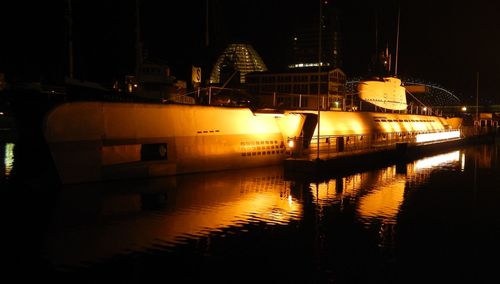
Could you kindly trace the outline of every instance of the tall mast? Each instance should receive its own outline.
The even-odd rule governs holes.
[[[375,66],[375,68],[378,68],[379,62],[378,44],[378,11],[375,11],[375,63],[373,64],[377,64]]]
[[[478,99],[479,95],[479,72],[477,72],[476,85],[476,121],[479,121],[479,114],[478,110],[479,106],[479,97]]]
[[[209,0],[206,0],[206,5],[205,26],[205,46],[208,47],[209,45]]]
[[[67,3],[68,3],[67,10],[68,31],[68,66],[69,78],[72,79],[74,78],[74,72],[73,51],[73,43],[72,26],[73,22],[72,15],[72,5],[71,0],[68,0]]]
[[[398,10],[397,27],[396,43],[396,47],[395,70],[394,76],[397,77],[398,65],[398,59],[399,41],[399,35],[400,17],[400,9],[398,6]]]
[[[136,35],[136,66],[135,75],[138,76],[140,67],[142,64],[142,49],[140,33],[140,9],[139,0],[136,0],[136,23],[135,27]]]
[[[319,26],[318,47],[318,83],[317,104],[317,160],[319,160],[320,147],[320,103],[321,81],[321,65],[322,57],[321,59],[322,47],[321,49],[322,41],[322,27],[323,23],[322,18],[322,6],[323,0],[319,0]]]

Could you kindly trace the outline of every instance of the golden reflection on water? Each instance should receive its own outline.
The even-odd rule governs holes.
[[[407,183],[414,184],[420,184],[426,181],[432,170],[445,164],[455,164],[460,165],[460,151],[454,151],[449,153],[434,156],[414,161],[405,165],[394,165],[378,170],[356,174],[345,177],[330,180],[324,183],[310,185],[315,202],[319,205],[323,206],[335,203],[342,205],[347,200],[354,200],[357,204],[357,213],[360,219],[364,224],[369,225],[374,222],[386,224],[395,224],[397,221],[397,215],[404,200],[404,196]]]
[[[394,181],[386,184],[381,184],[381,189],[375,189],[367,195],[363,196],[359,202],[358,213],[362,219],[376,218],[381,219],[383,223],[392,224],[396,224],[396,216],[399,211],[399,208],[402,203],[404,198],[405,182],[404,177],[399,176],[395,176]]]
[[[268,226],[283,225],[302,216],[302,204],[293,198],[289,185],[284,180],[281,166],[241,171],[231,171],[208,174],[192,175],[145,180],[68,186],[62,191],[58,208],[54,215],[54,221],[48,234],[45,250],[47,258],[57,267],[64,265],[77,265],[83,261],[91,261],[112,256],[116,254],[158,246],[170,246],[181,243],[187,238],[205,237],[215,232],[221,232],[228,228],[253,223],[264,223]]]
[[[293,220],[303,219],[303,207],[308,198],[303,198],[303,191],[296,192],[293,187],[301,182],[283,180],[283,167],[271,167],[245,170],[141,180],[67,186],[61,193],[58,206],[54,212],[52,225],[47,235],[45,249],[46,258],[56,267],[78,265],[83,262],[92,262],[121,254],[153,248],[169,249],[193,239],[209,238],[215,234],[226,234],[234,229],[243,234],[251,224],[264,224],[268,226],[288,225]],[[331,179],[326,182],[309,184],[308,193],[312,194],[312,203],[318,207],[337,206],[341,210],[354,210],[355,217],[363,226],[377,229],[380,235],[380,246],[391,245],[395,225],[408,188],[424,183],[435,169],[442,166],[455,167],[459,170],[464,168],[464,157],[458,150],[404,164],[394,165],[377,170]],[[319,215],[329,211],[317,210]]]
[[[460,151],[455,151],[448,153],[434,156],[422,159],[415,161],[413,166],[416,171],[424,169],[431,168],[439,166],[443,164],[457,162],[460,160]]]

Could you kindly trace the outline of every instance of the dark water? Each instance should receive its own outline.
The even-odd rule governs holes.
[[[500,145],[480,145],[446,152],[408,163],[391,165],[345,176],[332,175],[330,179],[318,181],[286,178],[281,167],[263,168],[163,178],[87,184],[61,187],[56,181],[52,166],[46,156],[33,154],[26,145],[0,144],[0,154],[3,220],[4,271],[13,273],[17,279],[34,276],[38,279],[61,279],[73,282],[114,281],[183,283],[187,282],[274,283],[423,283],[438,282],[496,283],[500,278],[497,273],[500,238]]]

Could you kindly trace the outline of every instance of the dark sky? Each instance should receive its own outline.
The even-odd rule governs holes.
[[[386,42],[394,50],[396,34],[397,11],[400,6],[401,15],[398,75],[428,81],[450,90],[465,101],[475,99],[476,89],[476,73],[480,75],[479,94],[484,103],[500,101],[496,86],[500,79],[500,3],[481,0],[462,4],[455,1],[403,1],[399,4],[396,0],[377,1],[329,0],[339,7],[344,51],[344,70],[349,77],[356,77],[366,72],[374,51],[375,33],[375,14],[378,19],[379,42]],[[187,79],[192,64],[201,65],[206,73],[217,55],[228,42],[235,40],[251,43],[271,70],[281,70],[286,63],[286,52],[291,34],[296,27],[310,24],[317,19],[319,1],[301,0],[294,1],[276,0],[210,0],[209,18],[210,46],[205,46],[205,28],[206,0],[178,1],[142,0],[140,4],[142,40],[149,57],[170,64],[173,75],[181,79]],[[63,78],[67,71],[67,27],[65,15],[67,1],[2,1],[0,60],[0,72],[4,72],[12,80],[25,80],[55,82]],[[73,0],[73,23],[75,66],[75,73],[78,78],[109,84],[113,79],[120,79],[133,72],[135,56],[134,46],[135,0],[117,1]]]

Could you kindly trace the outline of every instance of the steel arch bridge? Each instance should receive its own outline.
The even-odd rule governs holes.
[[[426,106],[436,106],[440,107],[451,106],[456,106],[461,104],[461,100],[455,95],[450,91],[436,84],[429,82],[423,82],[420,80],[409,78],[400,78],[403,86],[407,89],[407,93],[421,103]],[[353,94],[357,93],[357,84],[362,80],[359,78],[353,78],[346,82],[347,92]]]

